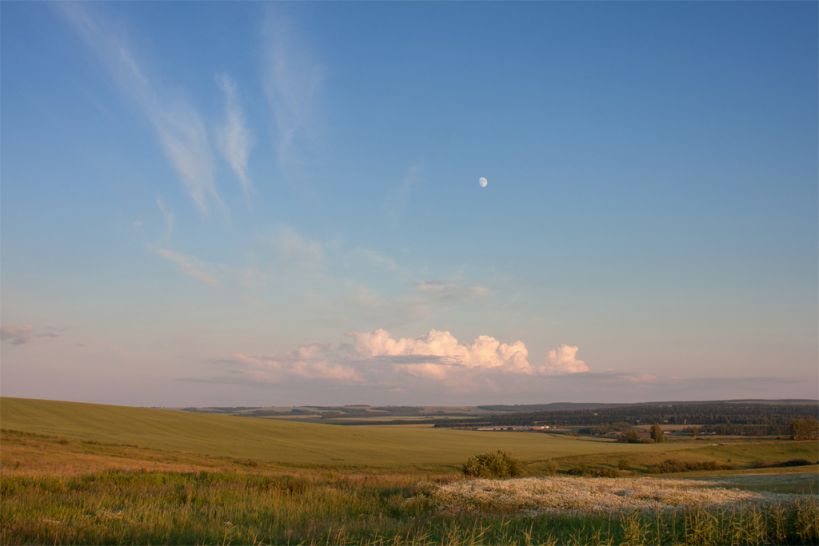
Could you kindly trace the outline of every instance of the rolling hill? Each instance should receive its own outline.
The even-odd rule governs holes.
[[[355,427],[292,422],[259,418],[191,413],[173,410],[11,398],[0,398],[0,425],[2,429],[114,444],[126,444],[146,448],[194,453],[212,456],[254,459],[296,466],[364,466],[373,468],[420,467],[450,467],[460,464],[472,454],[500,448],[525,461],[537,461],[551,458],[597,454],[665,451],[691,448],[689,443],[646,445],[631,445],[555,436],[540,433],[484,432],[428,428],[375,426]]]

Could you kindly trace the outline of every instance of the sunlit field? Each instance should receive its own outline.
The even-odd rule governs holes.
[[[190,414],[175,411],[12,399],[3,399],[0,459],[2,483],[2,542],[65,544],[488,544],[589,544],[715,544],[810,543],[817,540],[816,465],[777,469],[750,469],[755,461],[784,461],[818,456],[816,442],[768,441],[719,442],[693,441],[634,445],[533,433],[501,433],[370,426],[347,427],[284,422],[267,419]],[[508,480],[471,480],[463,478],[459,467],[472,453],[503,448],[520,459],[527,476]],[[660,474],[657,464],[667,460],[709,461],[725,469],[711,472]]]
[[[1,399],[2,428],[61,437],[203,454],[211,456],[242,458],[299,466],[322,465],[392,469],[413,468],[452,472],[470,456],[483,450],[502,449],[519,458],[532,462],[554,458],[613,453],[647,453],[691,448],[700,444],[677,444],[640,446],[583,440],[570,437],[527,433],[483,432],[443,429],[386,426],[350,427],[215,415],[193,414],[179,411],[16,399]]]

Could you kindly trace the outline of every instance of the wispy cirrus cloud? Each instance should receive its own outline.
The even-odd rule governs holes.
[[[474,285],[470,286],[463,283],[450,280],[426,280],[414,283],[415,289],[420,293],[425,295],[430,298],[445,301],[458,302],[487,296],[491,293],[489,288],[481,285]]]
[[[300,347],[283,355],[278,356],[250,355],[243,353],[235,353],[223,361],[234,367],[240,376],[267,383],[277,383],[285,380],[290,377],[297,377],[346,383],[360,383],[362,379],[361,375],[351,366],[337,362],[339,349],[321,344],[309,344]]]
[[[0,327],[0,340],[9,342],[14,345],[21,345],[27,343],[31,338],[34,331],[33,326],[29,325],[4,325]]]
[[[180,253],[167,248],[151,247],[151,250],[156,254],[176,266],[179,271],[185,275],[198,281],[210,286],[215,286],[219,284],[218,278],[213,274],[209,265],[196,257]]]
[[[425,179],[426,175],[426,162],[418,162],[409,166],[400,181],[392,192],[388,197],[385,204],[385,208],[388,219],[394,224],[398,224],[402,217],[410,199],[413,188]]]
[[[23,324],[21,325],[4,325],[0,326],[0,341],[6,341],[14,345],[23,345],[35,338],[59,338],[63,333],[64,330],[52,327],[40,327],[36,328],[29,324]]]
[[[248,173],[248,162],[253,143],[253,137],[246,124],[244,113],[239,100],[237,84],[227,75],[223,74],[218,77],[219,85],[223,92],[225,99],[225,118],[222,125],[217,130],[217,138],[221,152],[230,166],[240,183],[245,195],[253,193],[253,186]]]
[[[289,226],[283,226],[275,229],[270,238],[270,242],[278,260],[287,264],[307,266],[313,267],[318,265],[322,262],[324,255],[324,246],[318,241],[309,239],[293,228]]]
[[[207,214],[212,204],[223,205],[216,188],[213,159],[208,139],[206,126],[197,110],[185,100],[169,94],[148,71],[146,63],[138,57],[113,24],[96,10],[83,4],[75,2],[62,2],[53,4],[73,29],[100,60],[122,92],[136,103],[154,128],[159,144],[180,181],[197,207],[203,214]]]
[[[156,203],[158,208],[163,218],[164,228],[164,238],[166,241],[170,240],[174,230],[175,220],[174,214],[167,205],[162,197],[157,196]]]
[[[324,68],[314,57],[307,44],[298,33],[293,23],[277,11],[270,10],[263,34],[265,45],[263,56],[265,89],[275,118],[276,140],[276,155],[280,169],[286,172],[290,171],[296,161],[295,154],[299,145],[304,143],[310,136],[315,118],[314,109],[324,75]]]

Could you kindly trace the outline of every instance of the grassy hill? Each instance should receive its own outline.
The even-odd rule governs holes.
[[[646,452],[686,449],[690,444],[631,445],[578,439],[535,433],[483,432],[411,427],[350,427],[209,414],[199,414],[170,410],[10,398],[0,398],[0,425],[3,429],[113,444],[128,444],[146,448],[189,452],[212,456],[256,459],[290,465],[364,466],[385,468],[459,465],[473,454],[501,448],[526,461],[595,454]]]
[[[663,534],[662,543],[732,543],[741,532],[747,543],[816,543],[818,533],[815,498],[798,498],[774,510],[749,505],[740,509],[733,506],[706,513],[698,508],[677,517],[676,512],[666,512],[661,523],[656,514],[605,515],[510,512],[506,507],[475,513],[468,502],[453,512],[451,503],[435,501],[440,486],[461,480],[457,467],[475,453],[501,448],[523,461],[531,474],[561,471],[561,480],[583,490],[593,486],[587,477],[567,478],[576,469],[623,471],[633,477],[670,458],[680,464],[713,461],[735,473],[757,461],[785,461],[798,457],[816,460],[817,442],[771,441],[675,441],[659,444],[623,444],[534,433],[484,432],[408,427],[363,426],[349,427],[167,410],[5,398],[0,399],[0,544],[378,544],[645,543],[647,528]],[[816,493],[815,466],[763,469],[731,478],[735,487],[786,493]],[[721,471],[700,473],[709,479],[720,478]]]

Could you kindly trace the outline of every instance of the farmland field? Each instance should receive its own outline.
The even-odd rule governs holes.
[[[3,398],[0,459],[2,494],[0,538],[4,544],[21,543],[239,543],[519,543],[716,542],[726,541],[810,542],[816,540],[816,465],[754,469],[754,464],[799,460],[817,462],[816,441],[678,441],[659,444],[627,444],[537,433],[469,431],[431,428],[366,426],[347,427],[163,410]],[[500,448],[521,460],[528,478],[470,485],[460,477],[460,465],[471,455]],[[614,500],[606,510],[564,510],[536,499],[559,499],[558,492],[573,502],[597,503],[599,494]],[[722,470],[654,476],[669,459],[679,464],[710,461]],[[660,509],[657,498],[675,499],[675,509]],[[602,472],[620,478],[589,478]]]
[[[384,426],[352,427],[217,415],[194,414],[171,410],[134,408],[65,402],[51,402],[5,398],[0,401],[3,429],[115,444],[130,444],[148,448],[190,452],[212,456],[247,458],[298,466],[321,465],[378,468],[414,467],[431,470],[453,471],[468,457],[483,450],[502,449],[526,461],[595,454],[662,452],[688,449],[698,444],[678,443],[662,445],[632,445],[529,433],[482,432],[442,429]]]

